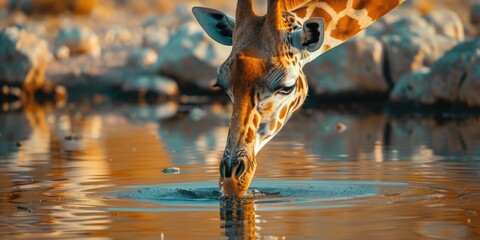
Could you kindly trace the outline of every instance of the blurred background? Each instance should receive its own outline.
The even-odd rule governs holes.
[[[228,96],[212,86],[216,79],[216,69],[228,56],[230,49],[213,41],[204,33],[191,14],[193,5],[220,9],[233,16],[236,1],[86,0],[0,0],[0,237],[37,238],[150,238],[197,239],[200,231],[207,240],[221,236],[278,239],[286,237],[316,239],[320,230],[329,240],[342,235],[346,239],[382,239],[394,237],[413,238],[473,239],[479,236],[480,157],[480,0],[409,0],[352,39],[326,53],[304,67],[310,86],[310,93],[304,108],[298,111],[284,128],[259,154],[256,178],[275,180],[321,179],[334,180],[407,182],[413,186],[377,200],[367,207],[354,200],[347,212],[319,207],[314,210],[293,205],[279,211],[259,211],[249,205],[242,211],[220,219],[218,206],[196,212],[158,209],[158,205],[109,198],[112,192],[135,186],[218,180],[218,162],[224,149],[232,108]],[[180,167],[180,174],[163,174],[162,169],[172,167]],[[266,0],[256,0],[257,12],[265,12]]]
[[[215,81],[216,68],[228,57],[229,48],[216,43],[206,36],[194,20],[190,10],[194,6],[206,6],[222,10],[233,16],[236,3],[231,1],[144,1],[112,0],[102,1],[90,0],[80,1],[70,0],[60,1],[38,0],[0,0],[1,47],[0,52],[0,83],[3,87],[0,96],[1,101],[9,102],[29,98],[54,99],[58,101],[73,100],[86,96],[97,100],[104,99],[155,102],[166,98],[195,95],[223,95],[210,87]],[[332,99],[374,99],[402,103],[408,102],[417,105],[434,105],[440,103],[460,103],[468,108],[479,106],[478,89],[478,71],[473,71],[478,64],[477,48],[480,19],[480,2],[472,0],[410,0],[351,40],[306,66],[305,71],[311,84],[311,94],[322,99],[313,104],[328,102]],[[258,12],[265,12],[266,1],[256,1]],[[449,68],[452,62],[456,64],[454,69]]]

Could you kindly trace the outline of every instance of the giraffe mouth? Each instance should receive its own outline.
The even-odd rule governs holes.
[[[221,192],[225,197],[242,197],[246,192],[254,175],[256,167],[256,163],[255,158],[253,154],[249,154],[244,150],[238,150],[235,155],[230,158],[230,155],[226,152],[220,164],[220,179],[219,184]]]

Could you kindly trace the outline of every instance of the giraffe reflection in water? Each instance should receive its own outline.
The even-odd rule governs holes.
[[[220,212],[221,228],[225,230],[225,235],[230,239],[255,239],[261,236],[257,233],[256,223],[259,217],[259,216],[255,214],[255,207],[254,200],[250,199],[234,200],[229,199],[227,200],[222,200],[220,203]]]

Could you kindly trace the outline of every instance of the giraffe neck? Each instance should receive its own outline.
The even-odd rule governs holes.
[[[369,26],[381,17],[405,1],[406,0],[323,0],[319,1],[310,1],[302,6],[290,12],[290,15],[295,18],[294,22],[301,25],[307,18],[320,17],[325,20],[325,37],[322,47],[305,59],[305,63],[314,59],[318,56],[342,43]]]

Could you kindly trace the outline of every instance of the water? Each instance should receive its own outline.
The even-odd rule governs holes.
[[[257,172],[248,198],[238,201],[220,199],[217,187],[218,161],[223,150],[228,129],[229,109],[217,104],[202,106],[192,112],[189,107],[166,103],[155,106],[129,105],[72,105],[65,108],[26,106],[23,110],[0,112],[0,239],[7,239],[133,239],[225,239],[229,238],[294,239],[479,239],[480,233],[480,119],[475,116],[444,116],[435,118],[426,116],[397,117],[382,113],[359,114],[326,110],[304,110],[296,114],[279,134],[259,153]],[[179,174],[164,174],[163,168],[180,167]],[[343,123],[347,129],[338,128]]]

